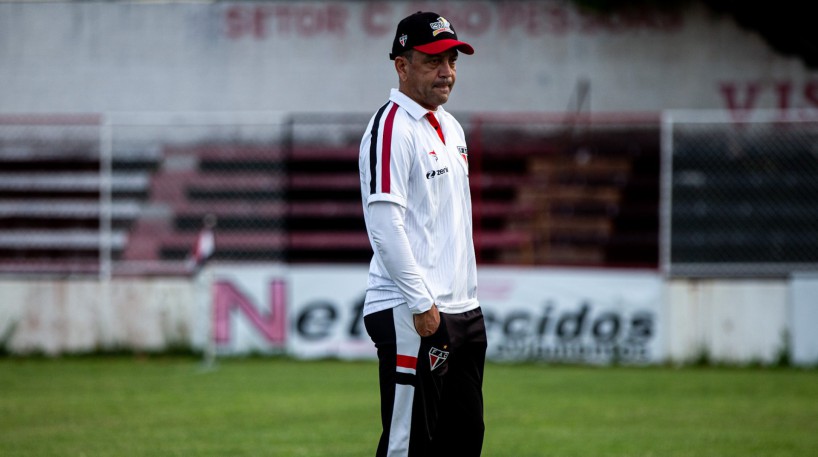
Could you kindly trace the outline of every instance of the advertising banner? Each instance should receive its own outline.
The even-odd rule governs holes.
[[[532,360],[554,362],[613,363],[647,363],[660,362],[664,359],[661,302],[661,278],[656,272],[572,269],[522,268],[489,268],[479,272],[478,294],[486,321],[489,344],[487,358],[495,360]]]
[[[365,329],[362,315],[368,268],[359,266],[321,266],[317,267],[290,267],[290,284],[292,288],[290,336],[288,344],[289,353],[298,358],[335,357],[347,359],[352,358],[375,358],[376,354],[375,349]]]
[[[656,272],[533,268],[484,268],[478,270],[479,296],[486,321],[489,359],[501,361],[535,361],[603,364],[616,363],[658,363],[664,359],[661,300],[661,279]],[[213,342],[219,354],[268,353],[282,351],[299,358],[375,358],[375,350],[366,332],[361,314],[366,287],[367,267],[357,266],[294,266],[278,268],[220,268],[212,271],[211,325]]]
[[[208,280],[202,287],[209,291],[209,301],[206,293],[202,309],[204,325],[197,326],[204,336],[193,341],[203,341],[207,349],[212,350],[221,355],[282,353],[286,351],[289,322],[289,270],[284,266],[263,266],[221,267],[205,273]]]

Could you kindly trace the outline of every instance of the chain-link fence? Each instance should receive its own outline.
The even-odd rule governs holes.
[[[121,247],[125,240],[120,232],[112,233],[108,239],[100,238],[101,200],[102,181],[100,171],[101,155],[100,140],[102,119],[98,116],[57,115],[51,116],[16,116],[0,115],[0,232],[0,273],[54,273],[58,274],[95,273],[99,270],[102,243]],[[138,213],[138,208],[128,203],[116,208],[115,216],[122,219]],[[135,185],[131,179],[123,179],[116,184],[120,189]]]
[[[818,269],[818,140],[818,121],[782,118],[782,112],[771,113],[761,112],[737,118],[735,113],[719,112],[678,112],[665,115],[663,149],[664,174],[663,223],[663,267],[669,274],[679,276],[786,276],[792,272]]]
[[[476,246],[483,262],[538,265],[568,265],[655,268],[658,264],[659,116],[646,115],[586,114],[498,114],[475,116],[470,121],[469,142]]]
[[[187,274],[196,270],[193,258],[199,236],[205,227],[213,233],[215,249],[210,257],[215,262],[366,263],[372,256],[362,217],[357,151],[369,114],[201,113],[116,113],[98,117],[59,120],[47,117],[2,120],[0,159],[6,172],[0,178],[1,195],[0,268],[4,273],[98,274],[103,277],[126,274]],[[658,121],[654,118],[634,121],[619,117],[479,116],[459,116],[468,134],[476,248],[479,262],[499,264],[622,266],[656,266],[658,247]]]
[[[372,256],[363,223],[357,168],[358,146],[369,116],[343,114],[297,115],[278,113],[116,113],[103,116],[8,116],[0,119],[0,263],[0,272],[10,274],[56,274],[60,275],[187,274],[196,270],[193,257],[200,234],[206,229],[213,233],[214,247],[210,260],[220,262],[366,262]]]
[[[372,255],[363,224],[357,168],[358,146],[369,115],[260,113],[118,114],[99,116],[3,116],[0,125],[0,272],[15,274],[189,274],[190,260],[205,221],[214,221],[215,248],[211,259],[220,262],[366,262]],[[733,119],[726,113],[669,113],[663,125],[664,163],[661,246],[659,240],[659,124],[656,120],[594,117],[573,120],[544,116],[460,116],[468,135],[476,246],[480,263],[613,266],[656,266],[661,248],[662,266],[672,275],[766,276],[815,269],[818,264],[818,179],[818,123],[771,118]]]
[[[210,219],[215,239],[215,249],[209,258],[221,261],[282,261],[286,260],[287,171],[288,143],[290,124],[285,116],[274,113],[243,114],[239,113],[211,114],[178,115],[112,115],[109,120],[113,183],[126,176],[143,177],[144,187],[126,192],[114,192],[113,206],[134,200],[140,209],[139,216],[130,220],[114,221],[114,226],[127,232],[127,244],[112,253],[114,272],[138,273],[155,271],[160,267],[168,271],[189,269],[198,235],[205,227],[205,221]]]

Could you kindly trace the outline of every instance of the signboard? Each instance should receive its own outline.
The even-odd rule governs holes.
[[[287,332],[289,321],[289,273],[286,267],[281,266],[261,267],[249,267],[219,268],[209,273],[210,282],[209,286],[210,300],[205,303],[204,315],[207,316],[208,325],[199,328],[208,332],[202,340],[213,345],[216,353],[226,355],[259,353],[264,354],[285,352],[287,345]]]
[[[288,343],[289,353],[298,358],[335,357],[347,359],[354,358],[372,358],[376,357],[375,348],[365,330],[362,313],[367,279],[367,268],[358,266],[317,266],[315,267],[291,267],[290,282],[292,289],[290,336]]]
[[[657,363],[664,359],[661,304],[661,278],[655,272],[532,268],[480,268],[478,272],[479,297],[485,317],[489,344],[487,356],[490,360],[536,361],[607,364],[612,363]],[[212,271],[212,337],[219,354],[266,353],[282,351],[299,358],[375,358],[375,350],[364,328],[362,313],[367,273],[367,266],[293,266],[286,268],[268,268],[248,267],[220,268]]]
[[[478,280],[478,294],[486,321],[489,344],[487,358],[495,360],[533,360],[553,362],[620,363],[649,363],[663,361],[661,301],[661,278],[654,272],[566,269],[491,268],[482,270]]]

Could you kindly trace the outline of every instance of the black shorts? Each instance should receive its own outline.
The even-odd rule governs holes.
[[[422,338],[415,330],[413,316],[406,304],[365,316],[364,320],[367,331],[378,351],[382,425],[383,429],[376,456],[451,456],[468,457],[480,455],[484,433],[482,383],[487,341],[482,312],[479,308],[464,313],[454,314],[440,313],[441,325],[434,335]]]

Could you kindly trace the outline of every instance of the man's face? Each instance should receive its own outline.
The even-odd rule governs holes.
[[[399,57],[395,60],[400,79],[400,90],[428,110],[434,110],[439,106],[447,102],[456,78],[456,62],[458,53],[454,48],[439,54],[426,54],[415,50],[410,57]]]

